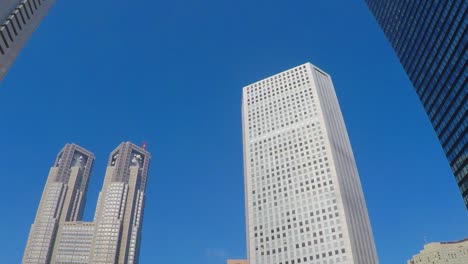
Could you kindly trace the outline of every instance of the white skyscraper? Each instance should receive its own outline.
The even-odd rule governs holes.
[[[348,135],[330,76],[309,63],[302,65],[244,87],[242,105],[247,238],[248,254],[250,264],[342,263],[347,264],[376,264],[378,261],[366,205]]]

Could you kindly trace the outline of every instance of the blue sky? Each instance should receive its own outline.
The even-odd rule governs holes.
[[[108,154],[122,141],[147,142],[152,155],[144,220],[141,263],[222,264],[227,257],[245,258],[245,239],[241,115],[241,89],[245,85],[308,61],[328,72],[333,78],[354,151],[366,199],[381,264],[403,263],[422,248],[424,241],[457,240],[468,236],[468,218],[454,178],[432,128],[404,71],[363,1],[328,0],[324,1],[208,1],[166,1],[82,0],[78,1],[59,1],[26,46],[0,87],[0,171],[3,187],[0,193],[0,231],[5,239],[0,240],[0,263],[19,263],[50,167],[62,146],[68,142],[78,143],[96,154],[96,160],[88,193],[86,220],[92,220],[98,192],[101,188]]]

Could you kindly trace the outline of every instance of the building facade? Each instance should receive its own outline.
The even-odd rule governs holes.
[[[376,264],[378,261],[366,205],[346,128],[330,76],[310,63],[307,63],[244,87],[242,103],[246,216],[248,259],[251,264],[342,263],[347,264]]]
[[[440,0],[436,1],[416,0],[412,1],[396,0],[366,0],[367,5],[375,17],[400,60],[420,99],[440,141],[454,174],[465,203],[468,209],[468,134],[467,105],[468,91],[466,80],[468,74],[467,65],[468,53],[467,55],[468,39],[467,26],[468,2],[464,0]]]
[[[431,243],[424,246],[424,248],[419,254],[415,255],[412,259],[407,262],[409,264],[464,264],[468,263],[468,238],[460,241],[451,242]]]
[[[8,70],[11,66],[19,53],[37,27],[48,12],[51,7],[55,4],[56,0],[1,0],[0,5],[0,81],[3,79]]]
[[[53,166],[50,170],[35,219],[32,225],[22,263],[29,264],[50,263],[52,257],[56,239],[56,235],[61,225],[66,222],[81,220],[84,208],[85,199],[90,172],[94,161],[94,157],[92,153],[74,144],[67,144],[60,152]]]
[[[150,156],[146,150],[128,142],[124,142],[115,149],[110,156],[103,186],[96,209],[94,222],[82,222],[82,216],[87,186],[94,156],[89,152],[74,144],[67,144],[59,155],[47,181],[35,221],[32,227],[22,263],[34,264],[45,263],[94,263],[105,264],[123,263],[127,264],[138,263],[146,184],[149,166]]]
[[[123,143],[116,149],[112,153],[109,160],[103,187],[99,197],[98,203],[95,216],[96,230],[92,247],[91,256],[91,263],[138,263],[145,192],[150,156],[148,152],[142,148],[130,143]]]
[[[248,261],[246,260],[229,260],[228,259],[227,264],[248,264]]]
[[[66,222],[61,226],[56,239],[55,251],[53,255],[53,259],[51,263],[59,264],[78,263],[89,263],[92,243],[93,241],[95,230],[95,223],[76,222]]]

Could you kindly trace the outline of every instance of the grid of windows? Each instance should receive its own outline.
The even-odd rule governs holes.
[[[61,231],[60,238],[58,242],[57,255],[54,263],[60,264],[71,263],[89,263],[89,259],[91,246],[94,234],[94,224],[90,223],[68,223],[63,226]]]
[[[342,263],[351,263],[349,236],[342,216],[343,206],[336,191],[338,187],[334,173],[331,151],[329,147],[329,141],[323,120],[319,97],[314,81],[311,64],[305,64],[255,83],[244,88],[243,101],[244,145],[246,168],[246,196],[247,202],[249,258],[251,264]]]
[[[127,184],[119,182],[111,184],[105,191],[104,198],[103,211],[99,219],[96,234],[96,241],[93,249],[94,252],[93,263],[112,263],[115,261],[118,250],[121,226],[121,220],[123,217],[128,188]]]
[[[468,40],[467,30],[468,20],[468,2],[464,0],[450,0],[434,1],[416,0],[412,1],[394,0],[366,0],[369,8],[376,18],[394,49],[407,73],[430,119],[448,159],[467,207],[468,209],[468,113],[467,62],[468,56],[467,52]]]
[[[48,263],[50,259],[50,255],[52,250],[54,236],[57,228],[57,224],[55,219],[46,219],[44,220],[39,220],[32,225],[30,237],[28,241],[28,255],[24,259],[23,263],[31,264]]]

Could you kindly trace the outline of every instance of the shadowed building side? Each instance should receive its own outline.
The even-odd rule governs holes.
[[[57,0],[2,0],[0,3],[0,80],[1,82],[21,50],[50,9],[54,5]]]

